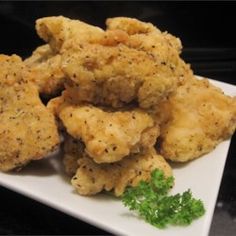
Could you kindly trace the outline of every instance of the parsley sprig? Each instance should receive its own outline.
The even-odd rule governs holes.
[[[150,182],[141,181],[137,187],[128,187],[122,197],[122,200],[125,206],[126,206],[131,210],[137,211],[141,217],[151,224],[159,228],[165,228],[168,224],[177,225],[188,225],[195,219],[200,217],[205,213],[205,209],[202,201],[197,199],[193,198],[190,189],[181,194],[172,195],[168,195],[169,191],[173,185],[175,179],[172,177],[165,178],[163,172],[157,169],[152,172]]]

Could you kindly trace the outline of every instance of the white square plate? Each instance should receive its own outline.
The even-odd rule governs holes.
[[[75,193],[67,178],[64,173],[60,163],[56,157],[35,162],[26,167],[20,173],[0,173],[0,184],[5,187],[29,197],[77,218],[85,221],[110,232],[121,235],[147,235],[174,236],[178,235],[185,236],[203,236],[208,234],[223,172],[229,146],[231,140],[227,140],[218,145],[216,149],[209,154],[192,162],[185,165],[175,165],[173,171],[175,178],[175,186],[172,193],[182,192],[190,188],[195,198],[199,198],[203,200],[206,208],[206,212],[204,216],[197,220],[187,227],[169,227],[163,230],[159,230],[133,215],[127,208],[125,208],[120,200],[108,195],[102,194],[91,197],[82,197]],[[223,89],[225,93],[232,96],[236,96],[236,87],[232,85],[211,80],[212,83]]]

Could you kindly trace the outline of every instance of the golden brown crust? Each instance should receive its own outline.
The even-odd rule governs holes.
[[[193,79],[177,89],[176,93],[165,102],[159,105],[158,108],[157,120],[162,116],[161,129],[161,153],[164,157],[173,161],[178,161],[183,162],[191,160],[209,152],[219,143],[231,136],[235,132],[236,122],[236,99],[225,95],[220,89],[214,86],[206,79],[202,80]]]
[[[50,44],[50,46],[54,52],[59,52],[66,48],[66,44],[71,40],[72,41],[83,42],[81,41],[91,42],[95,41],[105,32],[101,28],[90,25],[85,23],[78,20],[74,20],[61,16],[54,16],[50,17],[39,18],[36,22],[36,29],[39,36],[46,42]]]
[[[115,107],[120,107],[134,101],[138,102],[140,107],[145,108],[149,108],[157,104],[175,90],[176,86],[180,84],[191,76],[192,72],[188,65],[183,62],[179,56],[182,47],[179,39],[165,32],[163,33],[151,24],[128,18],[112,18],[107,20],[107,30],[105,31],[97,27],[92,26],[76,20],[71,20],[67,18],[59,16],[60,17],[48,17],[37,20],[36,25],[37,32],[45,41],[49,43],[53,51],[62,53],[62,60],[63,70],[66,75],[66,88],[74,102],[89,102],[96,105],[107,105]]]
[[[58,115],[65,127],[68,133],[76,139],[80,139],[85,143],[86,151],[96,163],[109,163],[118,161],[129,155],[131,153],[136,153],[144,151],[154,145],[157,137],[159,134],[159,127],[156,126],[152,118],[142,110],[137,109],[129,111],[119,111],[113,112],[100,109],[90,105],[75,105],[65,102],[58,110]]]
[[[116,17],[114,18],[108,18],[106,21],[107,29],[110,30],[121,30],[126,32],[130,35],[139,34],[146,34],[155,31],[159,33],[161,33],[162,32],[150,23],[146,23],[133,18],[123,17]]]
[[[180,60],[174,65],[169,59],[175,57],[170,55],[169,58],[164,58],[145,51],[135,49],[122,44],[115,46],[107,46],[95,44],[80,44],[80,46],[68,49],[62,56],[62,68],[67,77],[66,84],[66,88],[72,100],[78,103],[83,102],[89,102],[93,104],[108,105],[114,107],[120,107],[134,101],[138,102],[140,107],[145,108],[149,108],[159,103],[164,98],[174,91],[177,85],[182,82],[186,75],[191,74],[189,67]],[[175,52],[176,56],[179,54]]]
[[[150,178],[151,172],[155,169],[159,169],[163,171],[166,176],[171,176],[172,172],[171,168],[162,156],[158,155],[153,148],[142,154],[134,154],[127,158],[115,163],[109,164],[97,164],[90,158],[84,153],[83,157],[78,159],[78,167],[77,171],[75,175],[71,180],[72,184],[81,195],[93,195],[98,193],[104,190],[109,191],[114,190],[114,194],[117,196],[121,196],[127,186],[135,186],[142,180],[147,182]]]
[[[40,159],[46,156],[52,152],[58,147],[59,141],[59,136],[53,115],[50,113],[40,100],[37,89],[33,84],[23,78],[21,73],[24,66],[20,58],[16,56],[11,56],[0,55],[0,121],[0,170],[5,171],[20,167],[26,164],[30,161]]]

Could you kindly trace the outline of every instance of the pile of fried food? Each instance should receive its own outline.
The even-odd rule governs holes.
[[[116,196],[120,196],[127,186],[136,186],[140,180],[149,181],[151,172],[155,169],[161,169],[167,177],[172,175],[172,170],[167,161],[186,162],[199,157],[215,148],[217,144],[231,136],[236,129],[236,99],[225,95],[220,89],[214,86],[206,79],[199,80],[195,78],[191,69],[180,57],[182,47],[179,39],[166,32],[162,32],[150,23],[145,23],[135,19],[121,17],[106,19],[106,30],[78,21],[59,16],[41,18],[36,21],[37,34],[47,43],[35,50],[30,58],[23,60],[17,55],[8,56],[0,54],[0,171],[19,170],[32,160],[42,159],[60,147],[60,133],[64,135],[63,149],[64,153],[63,161],[67,174],[72,177],[71,183],[80,195],[91,195],[104,191],[113,191]],[[51,98],[46,106],[41,102],[39,95]]]

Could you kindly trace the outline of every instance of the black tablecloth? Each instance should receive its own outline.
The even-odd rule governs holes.
[[[56,15],[63,15],[74,18],[78,18],[99,26],[104,26],[104,21],[107,17],[118,16],[126,16],[135,17],[145,21],[149,21],[159,26],[161,30],[167,30],[181,38],[184,46],[183,57],[186,61],[191,63],[196,75],[201,75],[224,82],[235,84],[236,72],[236,50],[235,45],[236,39],[232,32],[234,30],[236,3],[205,3],[179,2],[175,3],[155,2],[38,2],[0,2],[0,27],[1,31],[0,44],[0,53],[10,54],[15,52],[23,57],[30,55],[32,50],[43,42],[37,36],[34,30],[34,23],[35,19],[43,16]],[[0,195],[1,199],[0,210],[0,234],[93,234],[109,234],[109,233],[71,217],[7,189],[0,187]],[[235,150],[236,140],[235,134],[232,140],[218,197],[211,228],[210,235],[214,236],[219,235],[230,236],[236,233],[236,155]]]

